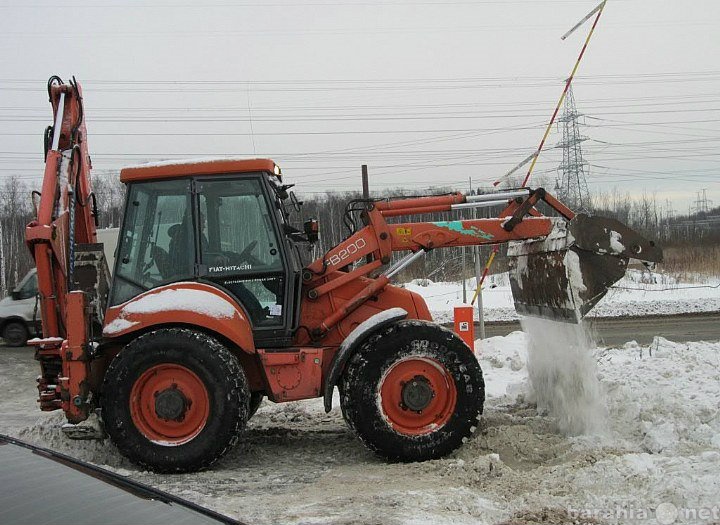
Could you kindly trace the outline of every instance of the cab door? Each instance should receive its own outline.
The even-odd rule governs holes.
[[[284,346],[290,342],[289,331],[292,314],[292,298],[289,294],[288,254],[281,239],[276,217],[269,205],[270,201],[263,179],[258,175],[239,178],[196,179],[198,232],[197,239],[197,252],[199,256],[199,277],[224,289],[236,298],[246,311],[253,327],[257,346]]]

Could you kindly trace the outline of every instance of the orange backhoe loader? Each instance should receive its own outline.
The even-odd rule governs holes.
[[[337,386],[344,419],[368,447],[390,460],[414,461],[440,457],[459,447],[477,427],[484,400],[484,377],[472,350],[454,333],[434,323],[421,296],[389,283],[396,274],[432,249],[509,242],[512,290],[520,313],[578,322],[624,273],[629,259],[660,261],[660,249],[618,222],[576,214],[543,190],[526,188],[470,197],[460,193],[408,198],[350,201],[346,215],[352,230],[348,238],[308,265],[301,264],[299,245],[318,240],[317,222],[307,220],[302,231],[291,226],[287,216],[298,204],[273,161],[221,159],[163,163],[123,169],[120,178],[127,187],[126,206],[111,280],[96,233],[97,205],[90,184],[90,163],[80,85],[53,77],[47,84],[55,122],[46,132],[46,167],[35,220],[28,225],[25,238],[37,264],[43,338],[33,341],[40,366],[39,399],[41,410],[63,409],[70,424],[78,424],[97,412],[109,437],[130,461],[159,472],[193,471],[209,466],[228,450],[265,396],[274,403],[322,397],[329,412]],[[387,218],[500,205],[504,208],[497,218],[440,222],[388,222]],[[543,201],[554,214],[542,216],[537,207]],[[83,434],[82,426],[66,425],[71,433]],[[407,252],[392,265],[392,252]]]

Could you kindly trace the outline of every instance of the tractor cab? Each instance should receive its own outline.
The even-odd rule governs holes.
[[[272,160],[223,160],[179,164],[165,163],[122,169],[121,180],[128,185],[125,213],[120,235],[109,307],[117,306],[148,290],[174,282],[189,281],[205,282],[221,289],[230,295],[241,305],[252,325],[255,341],[261,345],[284,346],[290,343],[290,335],[297,322],[299,302],[301,263],[295,237],[290,234],[283,198],[289,198],[278,169]]]

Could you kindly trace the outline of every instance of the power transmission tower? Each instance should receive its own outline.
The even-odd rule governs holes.
[[[583,115],[577,112],[572,88],[570,88],[565,99],[563,113],[558,120],[558,125],[562,130],[562,141],[556,147],[561,148],[563,153],[563,159],[558,169],[559,177],[556,181],[555,191],[559,198],[573,209],[577,211],[588,211],[591,206],[590,197],[586,177],[586,169],[587,163],[584,159],[581,144],[589,138],[580,134],[580,119]]]
[[[712,205],[712,201],[707,198],[707,189],[703,189],[702,192],[697,192],[697,197],[691,210],[695,214],[708,214],[710,211]]]

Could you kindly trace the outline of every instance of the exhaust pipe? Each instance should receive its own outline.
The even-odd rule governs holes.
[[[521,314],[577,324],[605,295],[610,287],[624,276],[630,259],[636,259],[647,262],[661,262],[662,251],[654,242],[646,239],[617,220],[578,214],[569,222],[563,219],[555,219],[555,225],[550,235],[542,239],[510,243],[508,249],[510,282],[516,310]]]

